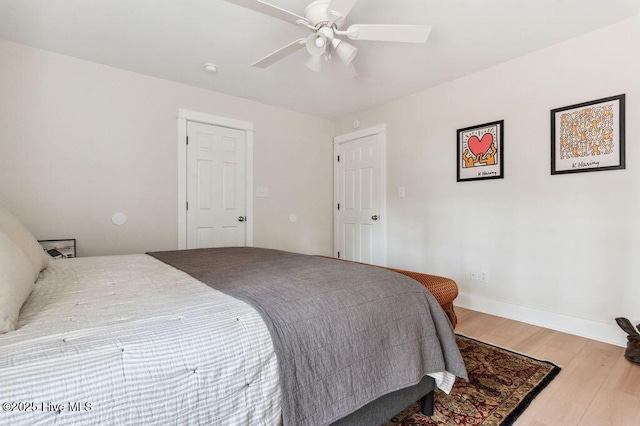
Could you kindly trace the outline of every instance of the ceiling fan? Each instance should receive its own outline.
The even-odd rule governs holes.
[[[366,40],[396,42],[425,43],[432,28],[425,25],[358,24],[354,24],[343,30],[339,29],[344,25],[347,17],[358,0],[315,0],[307,6],[303,16],[294,13],[270,4],[262,0],[225,0],[227,1],[309,29],[312,33],[307,37],[296,40],[252,64],[254,67],[265,68],[293,53],[305,47],[310,56],[306,63],[307,67],[316,72],[322,71],[324,64],[331,61],[332,53],[336,55],[349,70],[348,74],[355,75],[355,69],[352,62],[358,51],[356,47],[344,41],[344,36],[352,40]]]

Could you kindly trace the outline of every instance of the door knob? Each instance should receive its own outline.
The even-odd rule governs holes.
[[[244,222],[246,219],[246,217],[244,216],[239,216],[238,219],[239,222]]]
[[[378,219],[378,215],[373,215],[371,218],[372,220],[377,221]]]

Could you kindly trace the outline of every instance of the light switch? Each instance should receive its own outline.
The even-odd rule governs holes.
[[[269,191],[268,187],[256,187],[256,197],[268,197],[269,195]]]
[[[405,198],[405,187],[399,187],[398,190],[398,197],[401,198]]]

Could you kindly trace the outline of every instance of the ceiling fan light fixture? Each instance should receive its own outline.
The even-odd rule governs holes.
[[[327,40],[325,36],[317,33],[313,33],[307,37],[306,48],[310,55],[317,57],[319,57],[325,54],[327,49]]]
[[[308,68],[313,71],[318,73],[322,71],[322,64],[323,60],[321,56],[310,56],[306,63],[307,68]]]
[[[351,63],[355,57],[359,49],[348,43],[338,39],[333,39],[332,44],[334,50],[343,63],[347,65]]]

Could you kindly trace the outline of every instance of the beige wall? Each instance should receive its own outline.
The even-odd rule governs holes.
[[[626,316],[640,322],[640,228],[637,219],[640,215],[640,169],[638,165],[640,130],[640,57],[634,53],[640,45],[640,16],[618,24],[377,108],[340,118],[336,133],[348,133],[355,118],[361,121],[363,128],[383,123],[388,125],[388,201],[388,264],[453,277],[460,286],[459,304],[621,344],[626,336],[612,321],[615,316]],[[550,109],[623,93],[627,94],[626,170],[550,176]],[[456,183],[456,128],[505,119],[505,178],[501,180]],[[489,274],[489,284],[469,280],[469,271],[485,269]],[[400,186],[406,187],[406,198],[396,197]]]
[[[79,255],[133,253],[177,247],[177,215],[176,112],[181,108],[255,123],[255,186],[269,186],[270,198],[255,198],[255,245],[295,251],[330,254],[332,250],[332,136],[352,132],[351,123],[357,117],[364,128],[386,122],[388,130],[387,176],[388,264],[448,276],[459,282],[461,305],[621,344],[625,336],[611,320],[618,315],[640,322],[640,289],[635,278],[640,276],[640,228],[635,219],[640,213],[640,170],[636,167],[640,88],[640,57],[633,54],[640,43],[640,21],[638,17],[374,109],[346,116],[333,122],[221,94],[165,81],[0,41],[0,201],[15,211],[40,239],[78,237]],[[550,176],[549,109],[621,93],[627,93],[627,170]],[[499,119],[505,119],[505,180],[455,183],[455,129]],[[125,211],[130,221],[120,229],[109,222],[114,211]],[[469,280],[469,270],[487,270],[490,282],[483,284]],[[406,198],[396,197],[399,186],[406,187]],[[299,217],[295,225],[287,220],[292,212]]]
[[[79,256],[134,253],[177,248],[177,114],[179,108],[251,122],[255,126],[254,185],[269,187],[271,197],[254,199],[254,245],[310,253],[330,254],[332,250],[332,123],[326,120],[210,91],[157,79],[7,42],[0,42],[0,200],[16,213],[39,239],[77,238]],[[109,219],[116,210],[128,215],[127,225],[115,227]],[[294,225],[287,220],[292,212],[299,217]]]

